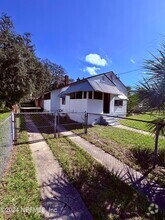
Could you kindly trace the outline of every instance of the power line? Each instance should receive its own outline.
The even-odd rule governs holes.
[[[141,70],[144,68],[138,68],[140,69],[129,70],[131,71],[124,72],[117,74],[118,76],[129,73]]]

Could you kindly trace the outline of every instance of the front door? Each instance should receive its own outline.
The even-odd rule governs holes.
[[[106,93],[104,93],[103,106],[103,113],[109,113],[110,111],[110,94]]]

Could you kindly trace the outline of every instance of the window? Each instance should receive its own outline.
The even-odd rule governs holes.
[[[62,105],[65,105],[65,97],[63,97],[62,100]]]
[[[84,93],[84,97],[82,98],[86,99],[87,95],[87,94],[86,90]]]
[[[77,92],[76,95],[76,99],[82,99],[82,92]]]
[[[94,92],[94,99],[102,100],[102,93],[100,92]]]
[[[92,99],[92,91],[89,92],[89,97],[87,98]]]
[[[44,95],[44,100],[49,100],[50,98],[50,92],[45,94]]]
[[[71,93],[70,95],[70,99],[75,99],[75,93]]]
[[[123,106],[123,100],[115,100],[114,106]]]

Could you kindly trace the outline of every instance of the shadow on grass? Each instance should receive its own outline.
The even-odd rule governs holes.
[[[25,142],[17,141],[19,142],[15,141],[14,144],[15,146],[23,144],[32,144],[42,142],[46,140],[47,140],[47,139],[43,137],[43,138],[31,141],[27,141]],[[48,139],[54,139],[54,137],[50,138]]]
[[[131,152],[131,159],[135,161],[134,162],[142,168],[142,170],[146,170],[146,171],[151,169],[152,170],[154,158],[154,155],[153,150],[152,150],[148,148],[134,148],[130,150]],[[161,166],[165,168],[165,149],[160,149],[159,151],[158,149],[158,153],[157,164],[159,166]]]
[[[135,218],[139,216],[145,216],[146,209],[140,204],[145,203],[142,197],[140,199],[134,195],[134,191],[125,184],[117,180],[117,178],[113,177],[107,172],[99,166],[95,169],[91,168],[92,173],[84,169],[74,169],[72,170],[74,178],[69,180],[73,183],[69,183],[63,176],[58,176],[51,179],[47,182],[44,182],[41,187],[42,187],[46,195],[54,194],[51,197],[47,196],[41,200],[42,206],[47,213],[49,213],[50,219],[58,218],[77,219],[83,219],[87,220],[92,218],[88,213],[86,209],[81,200],[84,200],[89,211],[92,213],[93,219],[102,219],[107,220],[112,218],[115,219],[126,219]],[[76,191],[73,185],[80,191],[81,197]]]

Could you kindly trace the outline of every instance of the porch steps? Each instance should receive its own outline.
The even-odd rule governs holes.
[[[112,117],[106,116],[101,116],[100,120],[100,124],[102,125],[115,126],[120,124],[117,119]]]

